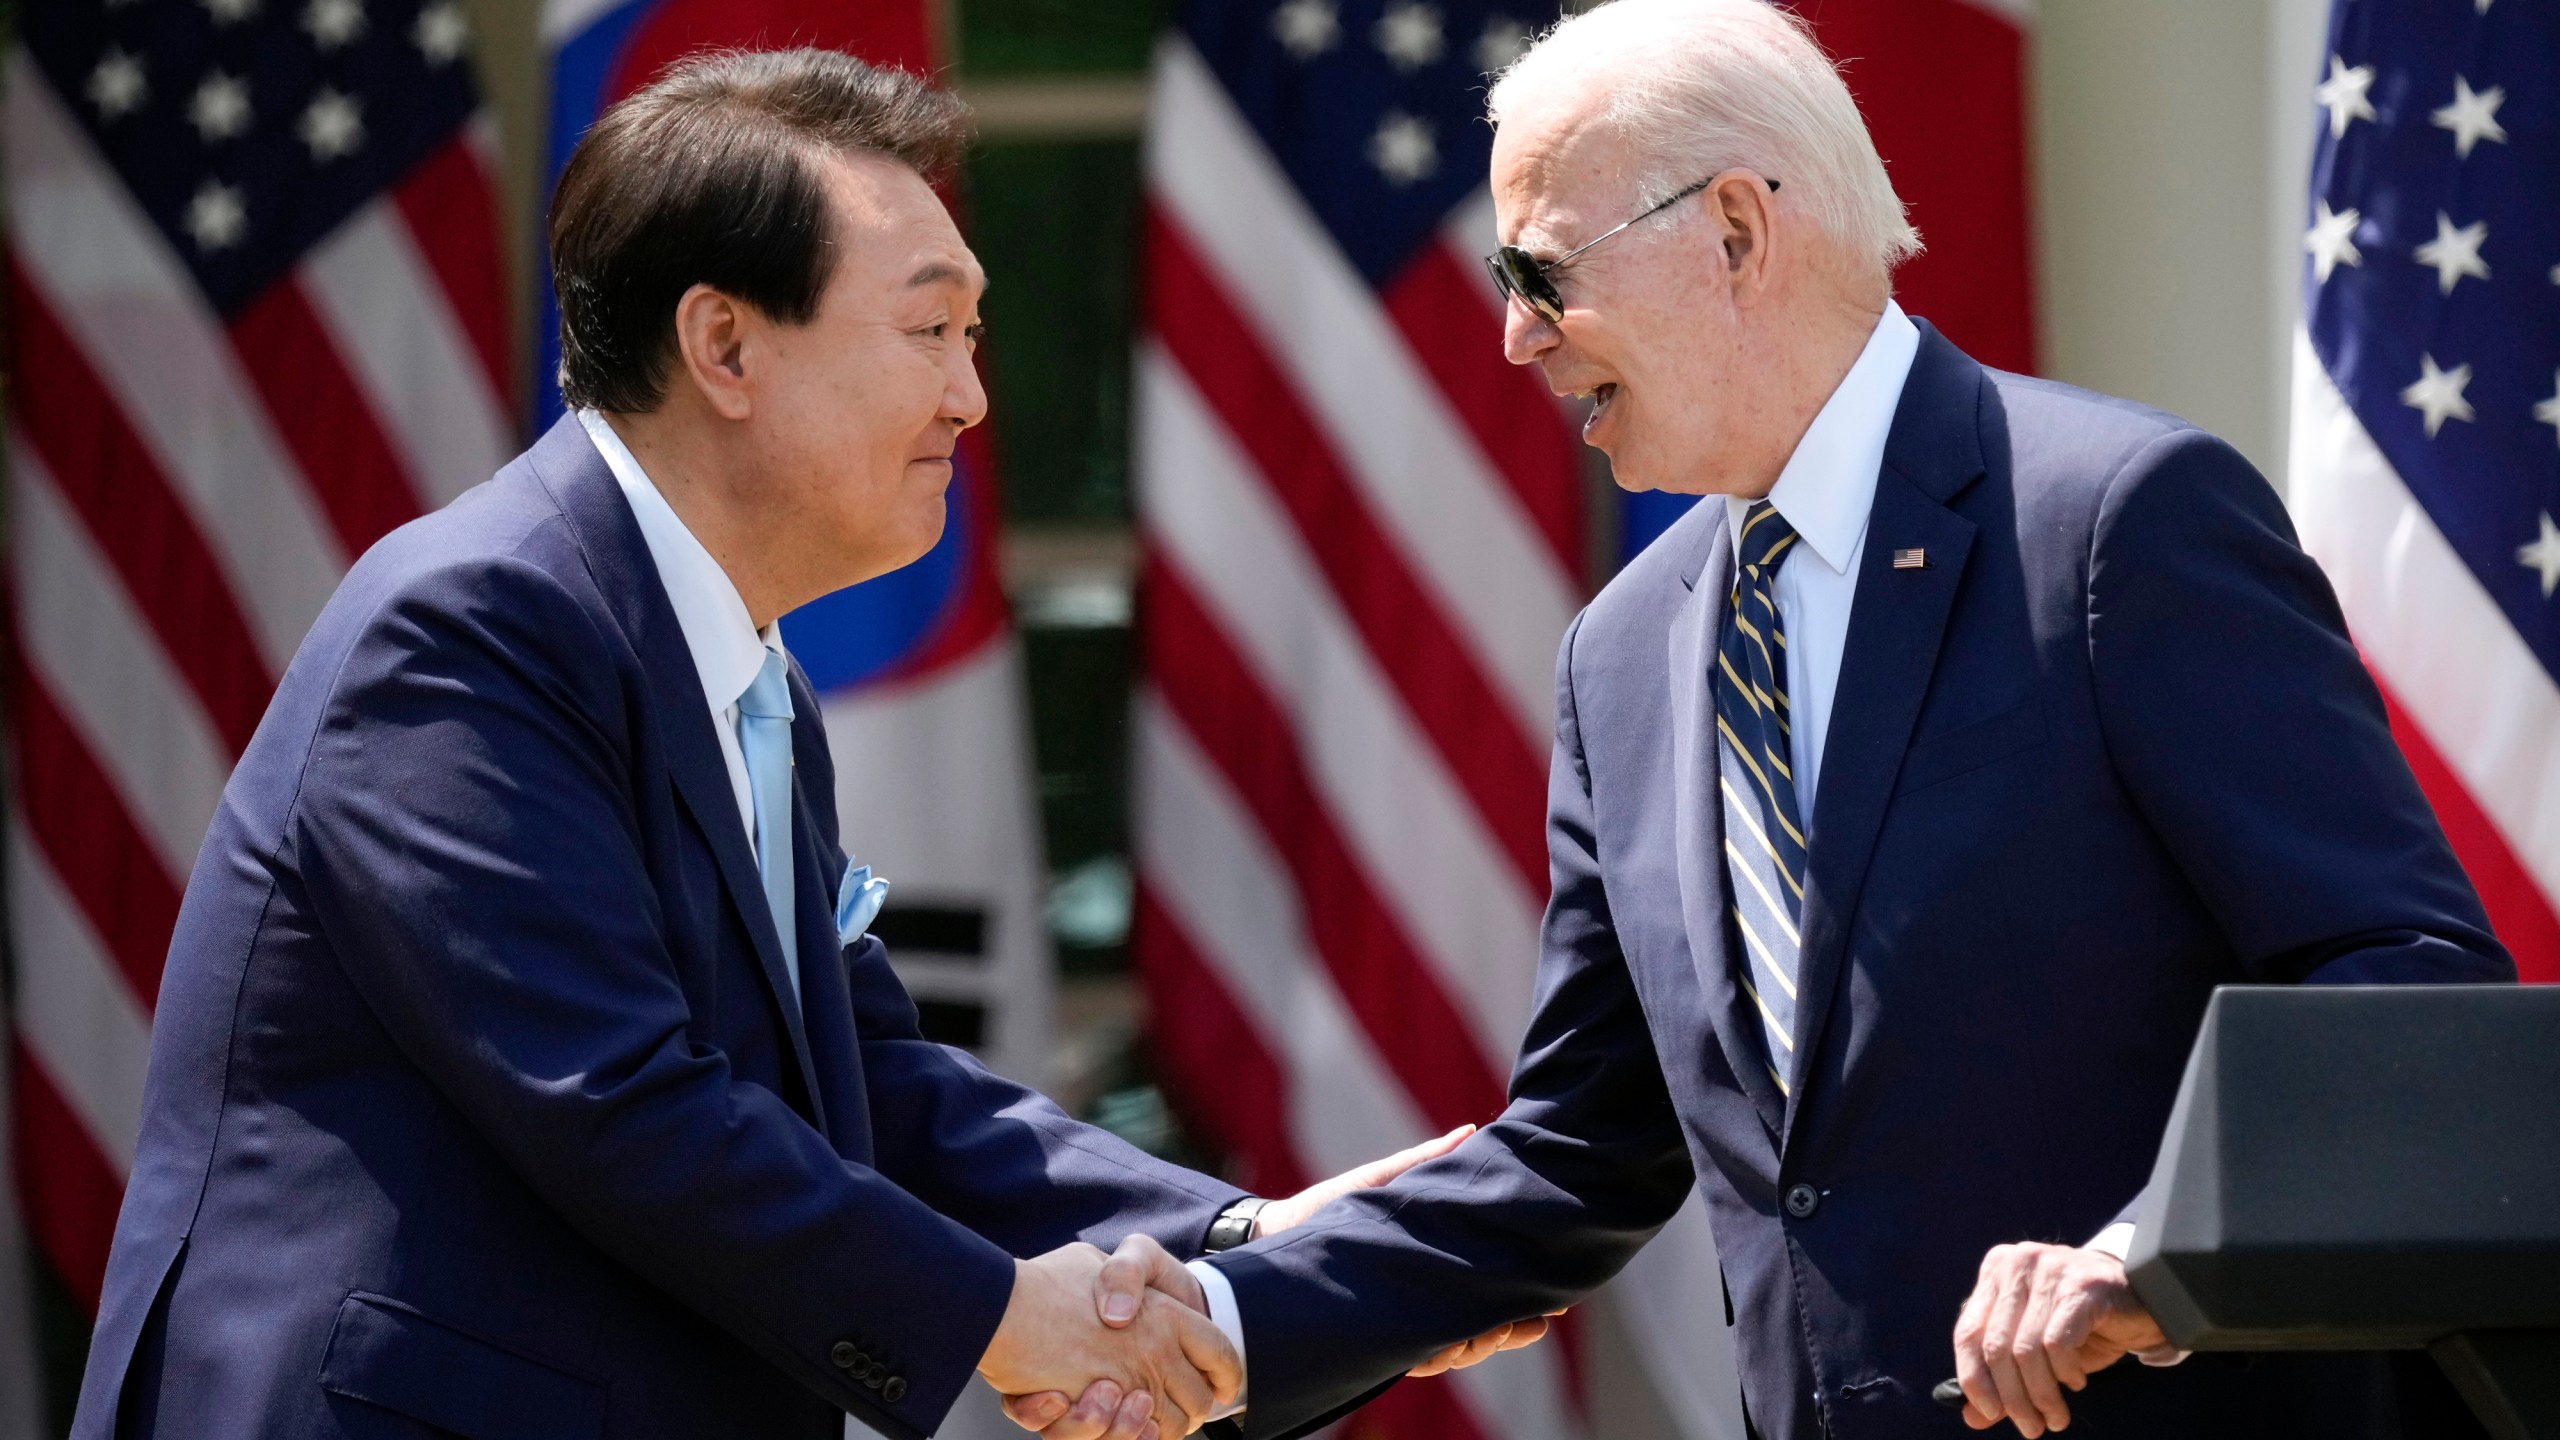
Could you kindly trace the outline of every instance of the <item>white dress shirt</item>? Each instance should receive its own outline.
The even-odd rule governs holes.
[[[617,433],[599,412],[582,408],[576,416],[609,467],[633,513],[694,662],[751,850],[760,851],[749,779],[737,734],[739,700],[761,671],[766,650],[783,651],[778,622],[759,633],[732,579],[670,506]]]

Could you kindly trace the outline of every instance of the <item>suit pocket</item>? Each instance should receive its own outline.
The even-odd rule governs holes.
[[[2043,743],[2048,733],[2039,697],[2031,696],[2014,707],[1987,718],[1919,739],[1907,752],[1895,794],[1904,794],[1971,772]]]
[[[594,1440],[603,1432],[603,1386],[454,1329],[387,1297],[352,1291],[341,1304],[321,1367],[320,1384],[328,1392],[378,1406],[474,1440]]]

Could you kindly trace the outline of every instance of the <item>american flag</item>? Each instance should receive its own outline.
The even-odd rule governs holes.
[[[2524,979],[2560,980],[2560,514],[2560,27],[2548,0],[2343,0],[2334,10],[2320,76],[2304,282],[2305,327],[2296,344],[2290,474],[2293,505],[2305,544],[2329,572],[2368,664],[2390,703],[2395,731]]]
[[[49,0],[23,8],[21,38],[2,80],[8,213],[8,513],[14,605],[7,716],[14,766],[6,842],[9,933],[14,952],[14,1167],[34,1245],[77,1301],[94,1309],[139,1117],[154,998],[180,896],[227,776],[304,632],[354,557],[387,531],[480,481],[518,447],[508,329],[490,172],[462,9],[452,0]]]

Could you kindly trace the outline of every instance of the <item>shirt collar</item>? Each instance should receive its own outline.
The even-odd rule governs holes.
[[[1895,301],[1890,301],[1855,363],[1813,420],[1766,497],[1816,555],[1835,573],[1849,574],[1864,535],[1893,418],[1920,341],[1917,328]],[[1736,534],[1752,502],[1746,497],[1727,496],[1729,520]]]
[[[760,634],[728,574],[682,521],[605,418],[590,408],[575,413],[613,474],[633,512],[695,664],[708,703],[717,712],[734,706],[761,670],[767,649],[782,650],[778,623]]]

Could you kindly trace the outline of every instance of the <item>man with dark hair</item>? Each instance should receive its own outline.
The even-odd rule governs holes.
[[[982,273],[926,181],[966,140],[961,107],[910,76],[807,50],[688,62],[602,119],[567,167],[552,224],[569,416],[483,487],[382,541],[354,567],[307,637],[232,779],[185,896],[160,999],[141,1133],[74,1430],[80,1436],[834,1437],[846,1412],[895,1437],[933,1432],[974,1369],[1080,1440],[1186,1434],[1236,1390],[1236,1358],[1206,1316],[1158,1296],[1104,1320],[1092,1296],[1106,1246],[1140,1234],[1181,1255],[1253,1229],[1232,1186],[1158,1162],[918,1034],[916,1012],[865,926],[883,888],[839,851],[827,739],[774,622],[808,600],[916,560],[940,535],[955,438],[986,410],[972,362]],[[1402,1156],[1265,1211],[1266,1231],[1412,1160]]]

